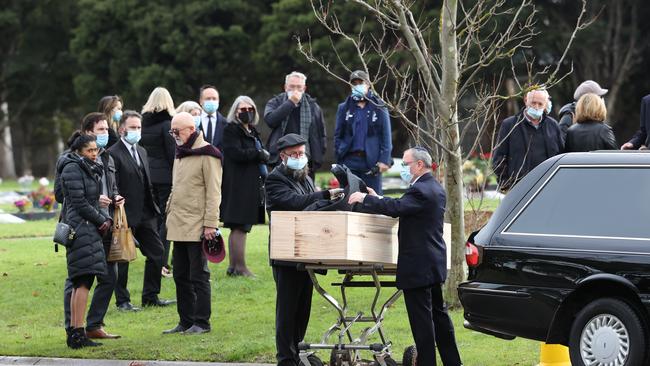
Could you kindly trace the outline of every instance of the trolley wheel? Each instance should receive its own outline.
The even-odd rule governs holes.
[[[324,363],[315,355],[309,355],[308,358],[309,362],[311,366],[324,366]]]
[[[384,358],[384,363],[385,361],[386,366],[398,366],[398,363],[392,357],[388,356]],[[374,364],[378,366],[382,366],[381,365],[377,359],[375,356],[375,360]]]
[[[403,355],[402,364],[404,366],[416,366],[417,364],[417,352],[416,347],[413,345],[406,348]]]
[[[347,350],[339,350],[333,349],[331,352],[329,366],[342,366],[343,362],[347,362],[347,365],[351,365],[353,358],[353,351]]]

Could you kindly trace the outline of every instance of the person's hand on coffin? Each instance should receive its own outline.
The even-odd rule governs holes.
[[[379,197],[379,196],[376,192],[375,190],[370,187],[366,187],[367,190],[369,195]]]
[[[355,192],[349,197],[348,202],[348,204],[361,203],[363,202],[367,194],[365,193],[359,192]]]

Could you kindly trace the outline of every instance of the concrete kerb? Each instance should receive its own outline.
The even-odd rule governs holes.
[[[128,360],[110,360],[88,359],[56,358],[0,356],[0,366],[28,365],[49,366],[273,366],[273,364],[245,363],[216,363],[200,362],[178,361],[173,362],[169,361],[150,361]]]

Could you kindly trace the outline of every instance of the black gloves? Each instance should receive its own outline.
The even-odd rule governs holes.
[[[102,237],[106,235],[110,230],[112,226],[112,220],[108,219],[100,226],[99,226],[98,230],[100,234]]]
[[[267,150],[263,149],[262,149],[258,151],[258,156],[260,161],[265,163],[268,162],[269,158],[270,158],[270,154]]]

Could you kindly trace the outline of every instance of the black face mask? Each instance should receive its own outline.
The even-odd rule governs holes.
[[[244,124],[248,124],[254,121],[254,116],[255,116],[253,111],[245,111],[247,112],[242,112],[238,113],[237,118]]]

